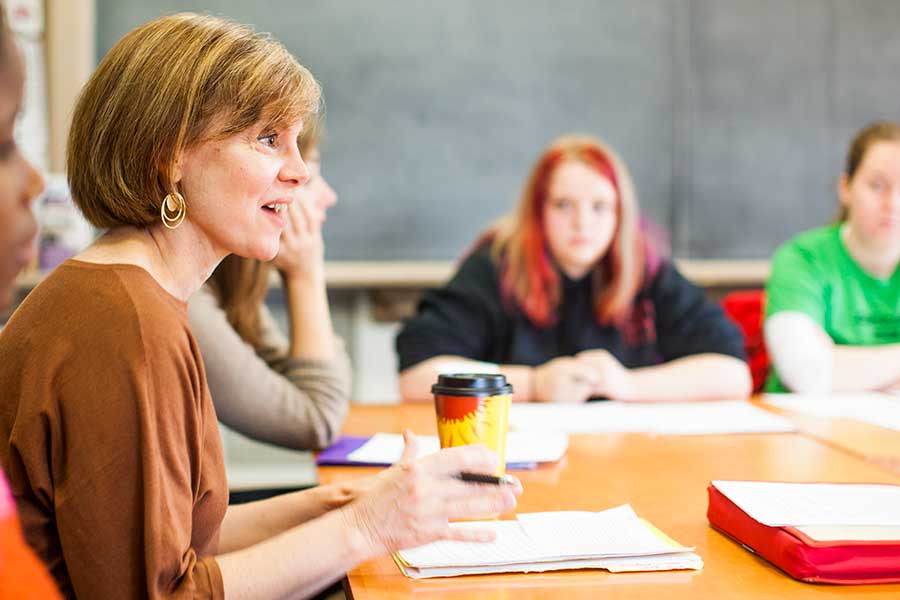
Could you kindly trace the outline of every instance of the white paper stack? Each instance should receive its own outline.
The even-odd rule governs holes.
[[[763,398],[766,403],[787,410],[829,418],[847,418],[891,429],[900,431],[900,398],[896,395],[873,393],[836,393],[824,395],[802,394],[768,394]]]
[[[398,552],[394,558],[403,573],[412,578],[442,577],[486,573],[521,572],[538,572],[567,569],[604,569],[614,572],[699,569],[703,566],[702,559],[688,547],[681,546],[638,517],[628,504],[596,513],[590,512],[564,511],[519,514],[517,521],[494,521],[453,523],[451,527],[488,530],[496,532],[496,540],[488,543],[441,541]]]
[[[542,433],[536,432],[510,432],[507,437],[506,463],[537,463],[558,461],[565,455],[568,445],[568,437],[565,433],[555,432]],[[377,433],[360,447],[347,455],[347,461],[372,464],[393,464],[400,459],[404,446],[403,438],[400,434]],[[417,436],[420,457],[437,451],[441,448],[437,436]]]
[[[795,483],[740,481],[713,481],[712,485],[754,520],[771,527],[788,526],[879,526],[900,527],[900,486],[887,484],[813,483]]]
[[[641,432],[662,435],[712,435],[742,433],[778,433],[796,431],[794,425],[787,419],[756,407],[745,401],[720,401],[716,402],[654,403],[599,402],[574,405],[550,404],[515,404],[510,410],[510,428],[520,431],[559,431],[571,433]]]

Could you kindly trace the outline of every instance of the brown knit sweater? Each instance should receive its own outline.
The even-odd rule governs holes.
[[[222,576],[214,557],[227,503],[227,492],[220,438],[199,352],[187,325],[186,305],[170,295],[143,269],[128,265],[100,265],[71,260],[58,267],[20,306],[0,335],[0,459],[9,479],[27,540],[45,562],[65,595],[83,598],[223,598]]]

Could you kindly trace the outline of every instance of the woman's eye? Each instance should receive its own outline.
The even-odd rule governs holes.
[[[277,133],[272,133],[270,134],[266,134],[257,138],[260,142],[268,146],[275,147],[277,140]]]

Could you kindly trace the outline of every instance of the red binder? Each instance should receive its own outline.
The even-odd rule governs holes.
[[[815,541],[794,527],[771,527],[756,521],[710,484],[708,488],[708,520],[713,527],[767,560],[794,578],[807,582],[838,584],[900,583],[900,541]]]

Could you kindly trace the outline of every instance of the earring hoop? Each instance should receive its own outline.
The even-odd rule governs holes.
[[[170,229],[176,229],[184,221],[186,214],[186,203],[184,198],[179,192],[175,191],[170,193],[166,196],[161,204],[161,218],[164,226]]]

